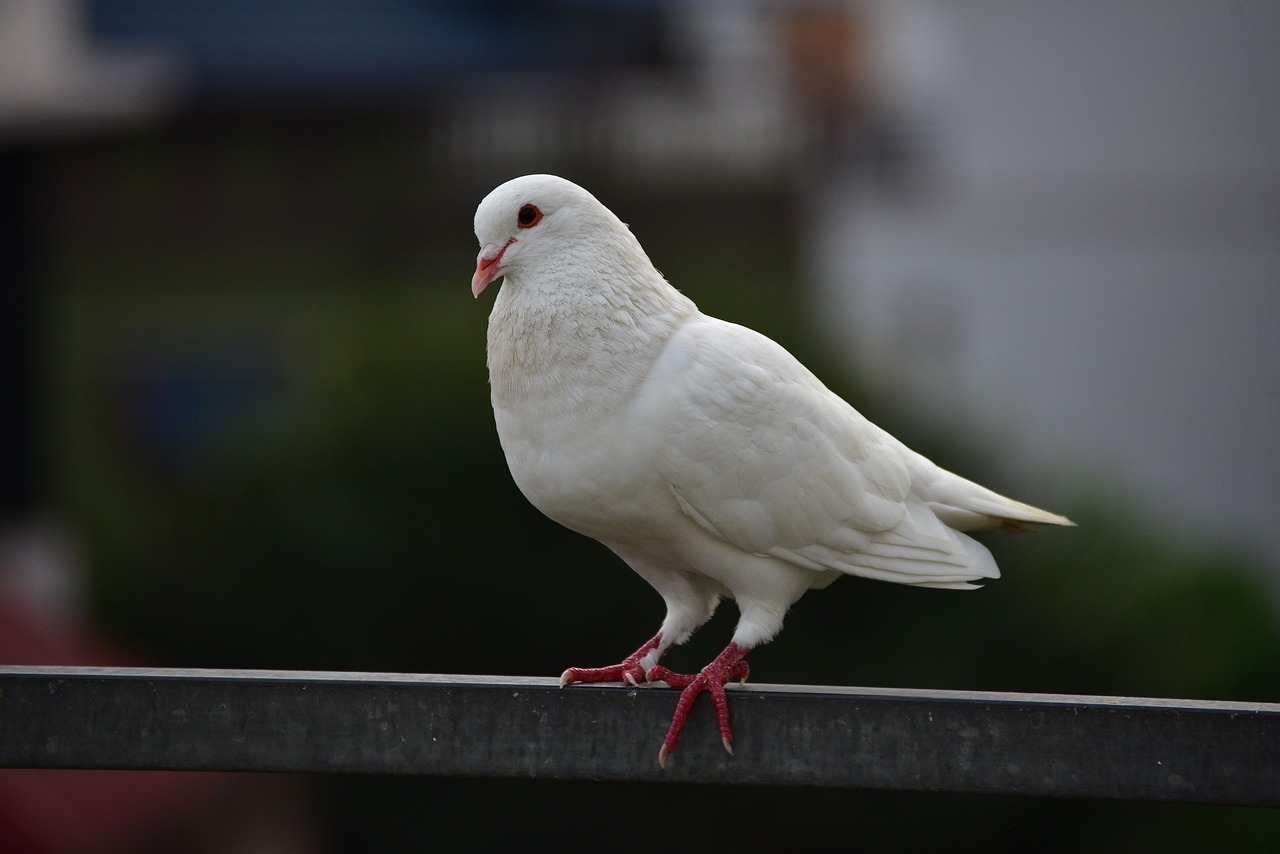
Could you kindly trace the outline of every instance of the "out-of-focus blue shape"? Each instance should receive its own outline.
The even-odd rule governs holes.
[[[130,359],[114,382],[123,437],[130,452],[154,470],[182,471],[207,460],[218,444],[228,440],[240,426],[267,415],[286,387],[281,367],[271,349],[260,342],[231,340],[198,345],[152,348]]]
[[[235,0],[89,0],[89,25],[92,36],[102,42],[163,47],[182,57],[198,94],[390,94],[446,84],[459,75],[494,70],[649,65],[662,61],[665,4],[654,0],[529,0],[519,3],[506,0]]]

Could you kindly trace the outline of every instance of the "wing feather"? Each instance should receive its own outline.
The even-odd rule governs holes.
[[[749,553],[773,556],[813,571],[836,571],[899,583],[946,587],[970,587],[975,579],[999,577],[995,564],[985,547],[947,527],[912,488],[918,477],[915,455],[831,392],[781,346],[749,329],[710,318],[699,318],[675,334],[650,378],[659,385],[665,443],[660,456],[661,473],[684,513],[703,529]]]

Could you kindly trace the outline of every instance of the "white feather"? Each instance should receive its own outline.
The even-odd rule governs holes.
[[[657,589],[669,608],[656,658],[708,618],[722,595],[734,597],[742,613],[733,641],[746,650],[770,640],[780,628],[786,611],[804,592],[845,574],[916,586],[965,589],[1000,574],[988,550],[961,531],[1020,527],[1027,523],[1070,525],[1069,519],[1008,499],[934,465],[861,416],[779,345],[754,331],[704,315],[657,272],[629,230],[587,191],[554,176],[525,176],[496,188],[478,207],[475,225],[482,247],[505,247],[496,273],[505,277],[489,319],[488,360],[498,434],[516,483],[533,505],[559,523],[605,543]],[[520,229],[517,212],[532,203],[542,215],[536,226]]]

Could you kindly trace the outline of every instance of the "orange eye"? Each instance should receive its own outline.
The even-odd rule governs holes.
[[[540,221],[543,215],[539,208],[531,204],[526,204],[520,208],[517,218],[518,227],[522,229],[533,227]]]

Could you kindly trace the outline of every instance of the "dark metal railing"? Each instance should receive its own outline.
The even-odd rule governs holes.
[[[6,666],[0,668],[0,767],[218,770],[409,774],[820,786],[1280,806],[1280,704],[971,692],[767,685],[730,687],[735,755],[723,752],[710,709],[700,701],[667,769],[658,768],[657,751],[677,696],[666,687],[574,686],[561,690],[554,679],[537,678],[318,672]]]

